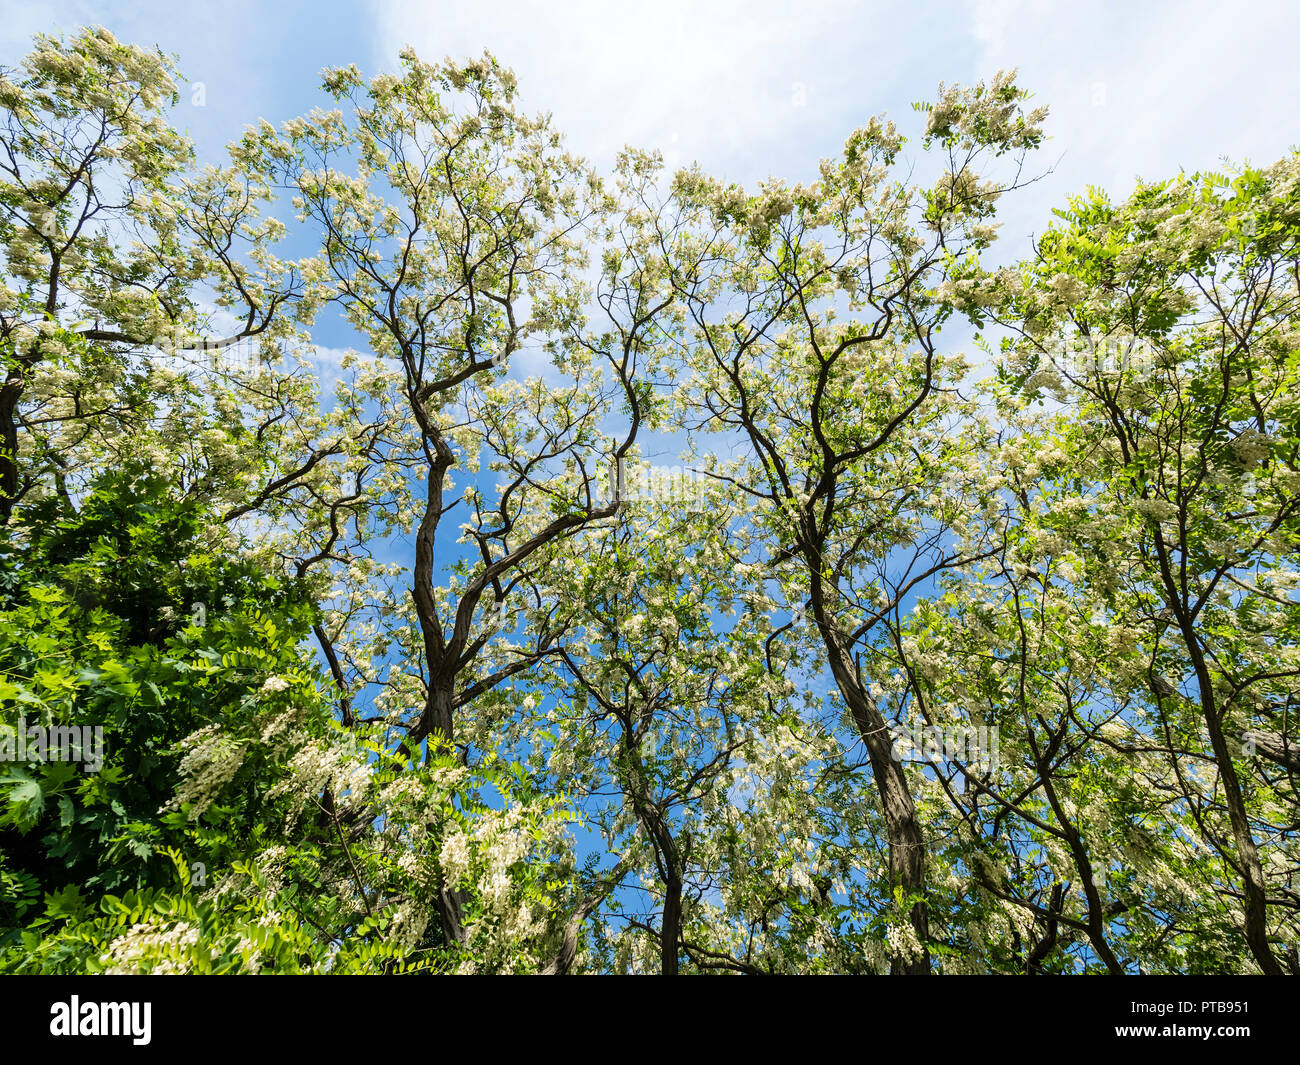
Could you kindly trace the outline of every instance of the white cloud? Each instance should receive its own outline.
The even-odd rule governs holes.
[[[1243,0],[1228,8],[1202,0],[1137,4],[1123,0],[1066,6],[1041,0],[914,1],[904,4],[847,0],[664,0],[653,5],[616,5],[590,0],[501,0],[488,6],[456,0],[370,0],[363,6],[335,3],[177,5],[171,0],[17,0],[8,4],[0,35],[3,62],[17,61],[32,32],[102,22],[122,38],[178,52],[184,74],[207,85],[207,108],[182,107],[184,120],[209,153],[260,116],[279,121],[318,102],[314,74],[327,63],[355,61],[368,70],[394,67],[399,49],[408,42],[430,60],[491,50],[519,73],[525,106],[552,112],[576,149],[603,165],[626,143],[662,149],[671,164],[699,161],[722,176],[750,181],[773,174],[804,181],[813,175],[818,156],[836,152],[849,131],[882,110],[913,131],[910,102],[931,97],[939,80],[971,82],[1002,67],[1019,66],[1023,83],[1054,110],[1042,166],[1064,154],[1058,172],[1021,200],[1038,214],[1092,182],[1122,193],[1137,174],[1153,177],[1217,163],[1220,154],[1267,163],[1295,141],[1294,102],[1300,95],[1300,68],[1292,53],[1300,32],[1300,8],[1283,0]]]
[[[751,179],[781,165],[791,145],[826,120],[828,107],[845,105],[859,114],[855,126],[876,111],[865,100],[898,62],[897,50],[878,46],[865,55],[856,48],[864,32],[887,40],[883,19],[849,0],[810,0],[806,3],[730,0],[709,4],[670,0],[648,6],[611,4],[590,0],[566,4],[509,2],[485,6],[415,0],[372,0],[378,61],[390,67],[399,49],[409,42],[427,59],[476,54],[486,47],[518,74],[526,107],[553,112],[575,149],[598,163],[607,163],[624,144],[661,148],[670,166],[695,160],[745,171],[733,176]],[[839,141],[851,126],[837,131]]]
[[[1023,84],[1052,109],[1049,143],[1036,162],[1039,171],[1059,162],[1054,174],[1010,203],[1006,237],[1041,229],[1065,196],[1095,182],[1122,196],[1138,174],[1151,178],[1217,164],[1221,154],[1263,163],[1279,156],[1294,139],[1293,103],[1300,95],[1300,68],[1290,53],[1300,34],[1300,10],[1281,2],[1136,4],[1124,0],[1063,6],[1043,0],[968,0],[963,5],[919,2],[906,5],[819,0],[803,3],[666,0],[653,6],[611,5],[585,0],[564,5],[508,0],[487,7],[436,0],[371,0],[377,63],[390,68],[404,43],[431,59],[490,50],[518,73],[526,106],[551,111],[578,151],[603,164],[625,143],[663,149],[670,164],[697,160],[723,176],[750,181],[773,174],[800,181],[813,173],[818,156],[835,152],[847,133],[871,115],[886,110],[905,131],[915,131],[910,102],[932,97],[938,81],[972,82],[1004,67],[1019,67]]]
[[[1061,5],[1035,0],[967,0],[971,36],[980,47],[976,67],[986,72],[1002,67],[1018,66],[1021,80],[1053,112],[1047,126],[1051,139],[1041,154],[1042,162],[1056,164],[1053,175],[1009,206],[1007,234],[1042,229],[1067,194],[1082,192],[1089,183],[1106,189],[1116,199],[1129,194],[1137,177],[1153,181],[1185,170],[1220,169],[1222,157],[1259,164],[1271,163],[1297,141],[1294,104],[1300,93],[1300,66],[1294,62],[1294,42],[1300,38],[1300,9],[1287,3],[1246,0],[1229,8],[1207,2],[1144,4],[1120,3]]]

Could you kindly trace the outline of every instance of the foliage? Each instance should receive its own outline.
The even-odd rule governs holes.
[[[629,147],[606,174],[569,154],[549,118],[525,112],[514,76],[491,56],[431,65],[407,50],[396,73],[325,70],[322,108],[277,127],[261,121],[205,169],[170,121],[173,61],[93,29],[37,40],[21,69],[0,71],[0,718],[0,922],[0,972],[1300,973],[1296,832],[1300,658],[1300,153],[1270,165],[1141,184],[1122,201],[1092,189],[1063,206],[1024,262],[996,267],[997,207],[1021,185],[1047,116],[1008,71],[917,106],[916,159],[893,121],[873,117],[805,184],[772,179],[749,190]],[[81,736],[80,755],[18,758],[19,731]],[[341,325],[360,349],[330,363],[313,343]],[[970,324],[991,364],[983,374],[950,338]],[[686,470],[649,465],[676,446]]]

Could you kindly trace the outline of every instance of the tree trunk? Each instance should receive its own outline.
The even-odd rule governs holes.
[[[890,973],[898,975],[929,975],[931,970],[927,943],[929,938],[927,909],[923,898],[925,890],[925,851],[920,821],[900,763],[893,758],[893,745],[888,726],[875,701],[859,681],[849,653],[840,634],[827,623],[814,596],[819,625],[829,653],[832,673],[849,707],[855,723],[868,752],[885,819],[889,853],[890,890],[901,887],[906,895],[919,898],[909,909],[909,920],[922,949],[918,957],[893,956]]]
[[[9,376],[0,387],[0,524],[6,524],[11,516],[18,490],[19,480],[17,457],[18,453],[17,407],[23,388],[22,376]]]
[[[1157,529],[1155,543],[1167,606],[1175,616],[1180,634],[1191,659],[1196,676],[1202,713],[1219,773],[1234,839],[1238,867],[1243,877],[1245,938],[1252,954],[1265,975],[1283,975],[1283,969],[1268,946],[1265,880],[1257,848],[1254,842],[1236,768],[1221,725],[1211,678],[1195,629],[1194,621],[1183,600],[1160,534]]]
[[[661,975],[679,975],[678,947],[681,929],[681,906],[682,884],[681,878],[674,871],[669,873],[665,883],[665,899],[662,918],[660,939]]]

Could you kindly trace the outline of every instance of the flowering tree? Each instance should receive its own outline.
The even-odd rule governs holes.
[[[48,729],[103,724],[110,741],[99,775],[47,757],[0,769],[0,970],[34,972],[463,972],[1006,973],[1300,971],[1295,850],[1300,388],[1300,155],[1268,167],[1143,185],[1118,205],[1098,191],[1072,201],[1019,266],[990,268],[998,199],[1016,188],[1045,118],[1008,73],[918,107],[926,122],[915,167],[894,124],[872,118],[807,186],[771,180],[748,192],[630,147],[599,175],[520,105],[514,77],[491,57],[432,65],[406,50],[396,74],[325,71],[326,107],[284,124],[252,126],[218,167],[201,168],[167,116],[176,91],[170,59],[92,31],[39,39],[20,70],[0,72],[0,359],[0,714],[0,752],[12,749],[26,716]],[[952,338],[959,323],[1002,333],[991,374],[979,380]],[[663,439],[683,448],[689,476],[641,476]],[[313,342],[341,324],[359,349],[334,360]],[[275,251],[292,230],[314,253],[291,261]]]
[[[147,421],[146,412],[186,395],[175,370],[155,355],[221,350],[244,339],[284,337],[289,325],[283,312],[297,297],[301,280],[294,266],[275,259],[268,247],[284,227],[257,211],[269,194],[264,182],[238,167],[194,169],[192,145],[169,125],[165,112],[176,96],[172,66],[164,56],[119,43],[106,30],[84,31],[69,40],[39,37],[21,72],[3,71],[4,153],[0,177],[5,286],[0,292],[0,342],[6,378],[0,392],[0,513],[7,518],[16,502],[48,476],[63,490],[89,466],[122,457]],[[237,323],[223,336],[210,333],[220,307]],[[20,448],[34,452],[25,473],[17,458]],[[284,447],[290,439],[276,433],[269,442]],[[220,475],[237,475],[227,458]],[[186,411],[172,417],[184,426]]]
[[[1016,181],[979,175],[985,157],[1013,153],[1018,160],[1038,143],[1045,110],[1022,111],[1025,94],[1007,74],[969,90],[948,88],[929,110],[924,144],[945,158],[932,188],[912,187],[892,175],[903,140],[892,123],[877,119],[850,136],[841,159],[823,161],[818,183],[789,187],[773,180],[752,196],[692,171],[677,176],[673,191],[693,224],[671,282],[693,315],[688,418],[697,429],[740,434],[750,463],[732,478],[753,502],[773,577],[813,625],[838,690],[868,755],[889,843],[888,867],[881,879],[885,899],[898,896],[906,924],[892,963],[897,972],[929,971],[924,832],[904,771],[892,755],[887,723],[873,689],[870,644],[879,622],[919,585],[966,555],[947,533],[954,515],[980,487],[969,479],[972,449],[946,439],[955,422],[972,413],[956,390],[964,369],[960,356],[943,350],[937,334],[951,310],[944,291],[953,273],[993,241],[995,203]]]
[[[1231,178],[1211,173],[1142,186],[1117,205],[1099,191],[1075,200],[1020,273],[977,282],[1014,296],[1006,387],[1069,404],[1073,415],[1058,439],[1070,458],[1038,481],[1040,524],[1078,556],[1078,575],[1105,619],[1139,655],[1112,665],[1112,674],[1153,716],[1129,721],[1137,745],[1163,750],[1165,778],[1192,823],[1161,830],[1162,840],[1185,836],[1221,859],[1208,912],[1218,913],[1221,900],[1237,900],[1249,956],[1262,973],[1281,973],[1276,944],[1294,941],[1293,877],[1285,845],[1296,798],[1286,736],[1297,676],[1294,559],[1297,515],[1296,388],[1297,238],[1296,155],[1263,170],[1244,169]]]

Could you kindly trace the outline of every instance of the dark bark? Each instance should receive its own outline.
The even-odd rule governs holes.
[[[925,846],[920,820],[900,762],[893,758],[893,743],[887,722],[858,676],[843,636],[833,625],[824,608],[820,583],[814,578],[813,609],[826,647],[833,676],[848,705],[859,734],[868,752],[877,791],[885,820],[889,852],[890,890],[901,887],[906,895],[919,898],[909,909],[909,920],[923,949],[917,958],[894,957],[891,961],[891,973],[899,975],[928,975],[930,971],[928,912],[925,902]]]
[[[18,452],[17,405],[23,386],[22,376],[11,375],[0,388],[0,523],[7,523],[12,514],[13,507],[18,497],[19,475],[17,459]]]
[[[1287,739],[1284,735],[1257,730],[1249,730],[1242,734],[1243,745],[1278,765],[1291,771],[1300,773],[1300,743]]]
[[[1283,975],[1283,970],[1268,944],[1266,889],[1263,870],[1251,829],[1239,778],[1223,728],[1210,674],[1191,613],[1181,595],[1159,528],[1153,533],[1166,604],[1173,614],[1195,672],[1202,715],[1218,769],[1236,850],[1236,865],[1243,878],[1244,904],[1244,934],[1251,953],[1265,975]]]
[[[1047,919],[1045,933],[1043,937],[1037,941],[1026,960],[1025,971],[1027,975],[1043,975],[1045,963],[1055,948],[1058,940],[1058,917],[1061,911],[1063,902],[1063,885],[1059,882],[1053,886],[1049,904],[1049,910],[1052,916]]]

